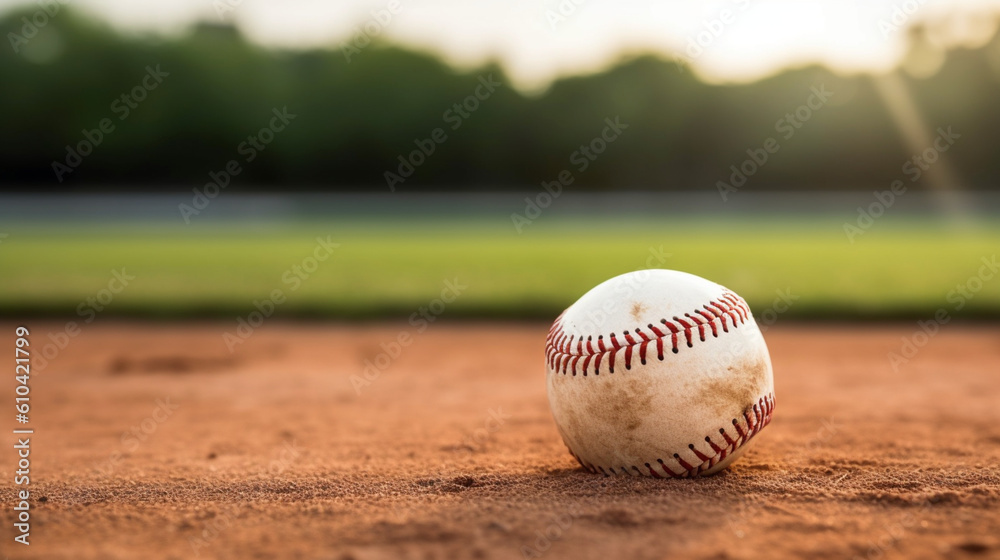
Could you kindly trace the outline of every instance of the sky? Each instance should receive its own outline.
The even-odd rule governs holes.
[[[995,34],[1000,0],[437,0],[58,0],[93,13],[124,31],[177,33],[199,20],[235,23],[252,39],[266,45],[301,48],[321,46],[340,48],[364,35],[440,54],[458,67],[472,67],[497,59],[516,83],[525,89],[542,88],[558,76],[598,71],[628,54],[653,51],[689,63],[702,78],[714,82],[745,82],[765,77],[786,68],[819,62],[841,72],[883,72],[899,63],[905,48],[906,26],[917,21],[935,21],[941,29],[937,37],[942,45],[976,46]],[[0,9],[24,5],[24,0],[0,0]]]

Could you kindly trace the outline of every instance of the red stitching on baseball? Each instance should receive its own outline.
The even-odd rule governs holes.
[[[675,470],[661,458],[643,464],[653,478],[671,477],[676,479],[696,476],[716,465],[748,442],[770,422],[775,406],[774,396],[770,393],[753,405],[754,417],[745,410],[743,417],[746,427],[742,428],[738,419],[733,419],[732,423],[738,436],[733,439],[724,427],[717,430],[726,442],[725,446],[716,443],[711,436],[705,436],[704,442],[708,443],[714,453],[710,455],[697,449],[695,444],[691,444],[685,449],[670,455],[668,461],[673,460],[679,470]],[[585,461],[567,445],[570,453],[582,467],[593,473],[601,472],[608,477],[608,469],[614,474],[618,474],[613,467],[595,466]],[[689,462],[681,453],[689,454],[697,459]],[[631,468],[642,475],[642,471],[635,464]],[[625,473],[630,472],[628,467],[620,467]],[[657,465],[662,473],[656,470]]]
[[[593,375],[600,375],[602,361],[608,355],[607,372],[613,373],[617,353],[623,350],[626,370],[631,369],[634,351],[642,363],[646,364],[648,344],[655,340],[658,360],[664,360],[665,339],[669,336],[671,351],[676,354],[679,350],[680,334],[688,346],[692,348],[695,329],[701,341],[706,341],[708,326],[714,338],[719,336],[718,325],[721,324],[722,332],[729,333],[730,324],[734,329],[749,320],[750,312],[745,302],[732,292],[726,291],[716,300],[710,302],[699,309],[684,314],[685,320],[676,315],[670,320],[664,318],[659,321],[667,331],[651,323],[646,326],[647,332],[640,328],[622,332],[625,342],[620,341],[617,332],[609,332],[610,344],[605,344],[605,335],[598,335],[595,349],[592,335],[586,335],[586,345],[583,334],[566,335],[562,323],[564,312],[551,327],[546,342],[546,360],[551,370],[575,376],[578,372],[587,377],[591,358],[594,364]],[[571,359],[575,356],[585,357],[578,370],[579,359]]]
[[[672,319],[677,322],[683,326],[683,332],[685,336],[686,342],[688,347],[693,347],[692,334],[693,325],[688,324],[688,323],[676,316]]]

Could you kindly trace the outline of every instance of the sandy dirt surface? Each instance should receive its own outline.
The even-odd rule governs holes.
[[[750,451],[730,470],[709,479],[670,480],[592,475],[578,466],[563,446],[550,416],[545,393],[543,349],[547,325],[433,324],[421,334],[405,324],[340,325],[267,323],[230,354],[220,333],[236,329],[234,322],[193,324],[99,323],[87,326],[32,379],[31,546],[14,544],[14,383],[10,374],[2,384],[0,556],[49,559],[164,558],[623,558],[1000,558],[1000,327],[948,325],[896,372],[887,358],[916,327],[779,325],[765,333],[774,363],[777,404],[773,422],[760,433]],[[392,362],[367,385],[351,385],[367,361]],[[37,350],[64,325],[36,323],[30,336]],[[2,324],[0,355],[13,357],[14,324]],[[378,355],[404,332],[411,337],[393,361]]]

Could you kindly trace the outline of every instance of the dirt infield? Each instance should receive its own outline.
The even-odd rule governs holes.
[[[230,354],[221,335],[236,322],[189,324],[106,323],[88,326],[32,378],[31,547],[14,543],[14,380],[3,382],[1,555],[19,558],[500,558],[1000,558],[1000,327],[948,325],[895,372],[888,357],[916,327],[779,325],[765,333],[774,363],[777,407],[773,420],[743,459],[722,475],[697,481],[595,476],[582,470],[563,447],[547,409],[542,348],[548,325],[432,324],[421,334],[404,324],[352,325],[265,324]],[[31,324],[33,346],[39,350],[62,324]],[[0,354],[13,357],[14,324],[3,324]],[[406,332],[396,359],[379,355]],[[387,367],[358,378],[367,363]]]

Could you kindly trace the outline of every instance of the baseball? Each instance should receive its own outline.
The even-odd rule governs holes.
[[[592,472],[667,477],[690,477],[714,474],[726,468],[746,450],[751,440],[770,422],[774,406],[772,366],[765,341],[744,299],[724,287],[694,275],[674,270],[643,270],[617,276],[593,288],[562,313],[552,326],[546,340],[547,392],[555,423],[566,445],[582,466]]]

